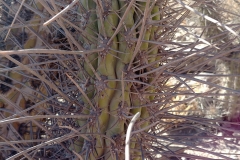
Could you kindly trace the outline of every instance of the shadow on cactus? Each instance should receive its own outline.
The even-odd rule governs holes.
[[[46,1],[40,0],[12,1],[0,0],[1,23],[0,80],[0,146],[2,159],[68,159],[93,160],[98,159],[113,160],[132,159],[136,160],[145,159],[237,159],[239,147],[238,141],[239,127],[238,99],[239,93],[239,55],[238,35],[239,31],[237,11],[228,7],[228,2],[218,2],[182,0],[159,1],[111,0],[76,0],[70,1],[56,0]],[[125,150],[127,129],[132,127],[129,146]],[[134,115],[139,116],[134,125],[130,122]]]

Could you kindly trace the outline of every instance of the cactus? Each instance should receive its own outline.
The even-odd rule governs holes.
[[[192,151],[205,152],[218,158],[229,159],[229,155],[208,149],[225,137],[217,136],[223,129],[233,131],[225,125],[221,125],[218,112],[213,119],[208,116],[204,107],[210,107],[198,101],[200,99],[221,102],[222,92],[215,92],[222,89],[229,90],[232,94],[239,94],[238,89],[230,86],[221,86],[212,79],[200,79],[196,77],[209,72],[213,78],[216,73],[212,61],[227,58],[223,52],[219,57],[216,52],[223,50],[232,51],[231,47],[225,47],[224,44],[231,43],[229,37],[237,34],[237,27],[230,27],[219,21],[211,19],[211,7],[218,3],[211,4],[207,1],[196,2],[189,0],[148,0],[144,1],[126,0],[53,0],[47,1],[39,0],[11,1],[1,0],[1,11],[0,92],[0,140],[0,148],[3,152],[0,155],[3,159],[19,159],[23,158],[32,159],[87,159],[91,160],[100,159],[110,160],[127,158],[136,160],[145,159],[181,159],[181,157],[197,159],[207,159],[207,155],[195,155]],[[204,22],[205,29],[198,26],[188,26],[189,17],[194,15],[199,16],[199,21]],[[133,127],[130,136],[130,142],[125,153],[125,142],[128,126]],[[196,90],[205,85],[209,86],[205,91]],[[183,39],[193,37],[186,46]],[[131,119],[135,116],[139,117],[133,126]],[[186,31],[188,35],[179,35],[182,31]],[[217,41],[215,37],[220,37],[224,42]],[[205,38],[201,37],[200,31],[204,32]],[[221,29],[216,30],[217,25],[221,25]],[[195,29],[196,33],[191,32],[191,28]],[[217,24],[209,28],[213,22]],[[226,139],[222,141],[229,143]],[[232,12],[223,12],[229,14]]]

